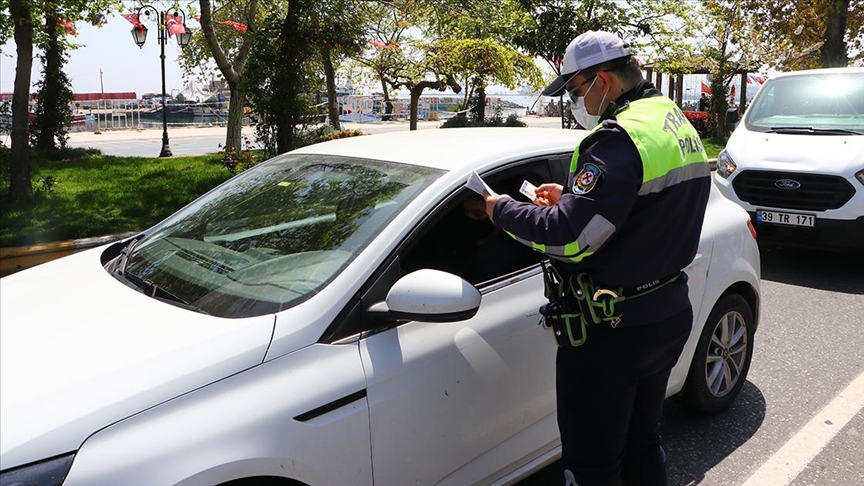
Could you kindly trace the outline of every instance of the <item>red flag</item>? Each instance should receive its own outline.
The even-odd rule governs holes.
[[[765,78],[761,76],[758,75],[748,74],[748,84],[763,84],[765,80]]]
[[[175,34],[182,34],[187,33],[181,17],[177,15],[168,14],[166,13],[165,21],[166,29],[169,38]]]
[[[712,95],[712,91],[708,85],[706,83],[702,82],[701,85],[701,92],[705,94]]]
[[[61,19],[56,19],[57,24],[63,26],[65,34],[70,35],[77,36],[77,32],[73,22],[67,19]]]
[[[140,30],[145,30],[139,19],[139,14],[121,14],[121,16],[131,23],[132,23],[134,27]]]
[[[238,30],[240,33],[244,33],[248,30],[246,25],[239,22],[238,22],[227,20],[219,22],[225,25],[231,26]]]

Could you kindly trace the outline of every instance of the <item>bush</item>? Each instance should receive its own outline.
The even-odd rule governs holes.
[[[336,130],[331,124],[324,124],[319,126],[304,129],[298,132],[295,141],[295,148],[301,147],[331,140],[364,135],[361,130]]]
[[[505,120],[502,116],[500,107],[496,107],[494,115],[488,119],[482,120],[477,119],[476,110],[473,108],[477,101],[472,98],[469,102],[469,110],[467,114],[464,110],[453,117],[445,121],[439,128],[487,127],[527,127],[526,123],[519,120],[518,116],[514,114],[509,115]],[[470,117],[468,113],[472,113]]]
[[[245,145],[245,150],[238,151],[235,147],[228,146],[223,148],[220,143],[221,163],[233,176],[254,166],[261,161],[262,156],[256,156],[253,150],[254,148],[248,137],[244,136],[243,141]]]
[[[463,112],[461,112],[448,119],[442,124],[440,128],[461,128],[466,127],[470,125],[467,115]]]
[[[700,137],[700,138],[705,139],[712,137],[714,133],[711,133],[710,127],[708,122],[709,114],[708,112],[691,111],[683,111],[684,115],[690,122],[696,130]]]

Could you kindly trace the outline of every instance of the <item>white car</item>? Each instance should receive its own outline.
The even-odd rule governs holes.
[[[284,154],[235,177],[138,237],[77,254],[0,279],[0,470],[0,484],[127,485],[202,485],[293,484],[327,485],[506,484],[523,478],[555,460],[560,453],[554,395],[555,338],[537,321],[544,298],[539,254],[499,237],[485,223],[465,217],[466,180],[474,168],[498,191],[515,195],[521,182],[564,181],[572,152],[584,131],[524,128],[481,128],[392,133],[331,141]],[[692,334],[669,382],[668,395],[683,393],[690,404],[709,413],[724,409],[736,398],[749,368],[759,311],[759,255],[747,214],[712,188],[699,253],[687,270],[695,319]]]
[[[762,87],[718,158],[715,179],[722,193],[746,209],[755,223],[761,244],[864,251],[864,68],[834,68],[783,73],[769,79]]]

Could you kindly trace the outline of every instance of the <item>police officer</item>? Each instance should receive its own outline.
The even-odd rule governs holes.
[[[698,135],[677,106],[645,80],[629,45],[613,33],[588,31],[574,39],[565,50],[562,73],[542,94],[550,96],[570,95],[575,120],[589,132],[574,152],[566,185],[544,184],[538,187],[536,204],[519,202],[506,195],[486,195],[486,212],[495,224],[520,241],[549,256],[551,264],[544,266],[549,303],[542,311],[559,345],[556,358],[556,390],[565,484],[585,486],[600,484],[666,484],[666,460],[659,429],[667,381],[691,331],[692,319],[685,269],[696,253],[710,187],[708,160]]]

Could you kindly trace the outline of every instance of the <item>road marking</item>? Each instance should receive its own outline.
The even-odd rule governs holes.
[[[864,406],[864,372],[862,372],[824,408],[770,458],[745,482],[743,486],[787,486],[845,426]]]

